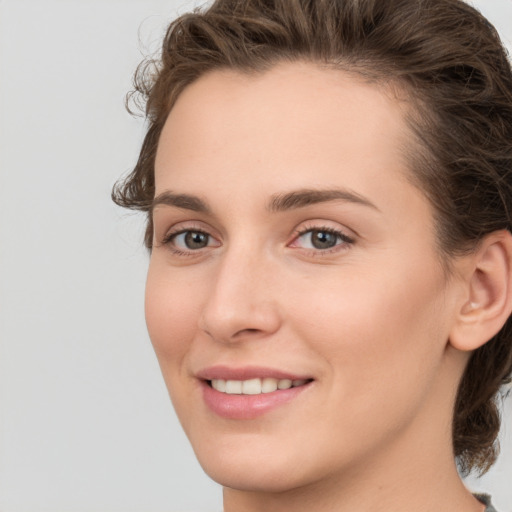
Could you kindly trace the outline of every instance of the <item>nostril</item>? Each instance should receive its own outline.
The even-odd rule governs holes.
[[[221,301],[222,297],[213,297],[205,306],[198,320],[198,326],[200,330],[214,341],[228,343],[254,339],[275,333],[280,328],[280,317],[275,305],[261,302],[253,303],[242,298],[231,302],[225,300]]]

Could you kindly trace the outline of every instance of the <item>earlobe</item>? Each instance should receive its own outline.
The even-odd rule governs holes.
[[[450,344],[455,348],[462,351],[469,351],[477,349],[498,333],[512,313],[512,234],[506,230],[500,230],[486,236],[476,251],[469,256],[470,266],[465,282],[467,293],[450,333]]]

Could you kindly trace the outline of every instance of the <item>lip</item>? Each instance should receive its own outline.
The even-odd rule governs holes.
[[[227,380],[247,380],[257,378],[271,378],[297,380],[311,380],[313,376],[301,374],[295,374],[277,369],[267,368],[269,367],[249,366],[236,368],[222,365],[217,365],[200,370],[196,375],[197,379],[206,380],[218,379]]]
[[[216,415],[226,419],[235,420],[248,420],[257,418],[300,397],[302,393],[311,387],[313,380],[310,376],[298,375],[280,370],[262,367],[253,367],[234,368],[223,366],[216,366],[204,369],[197,373],[196,377],[200,379],[200,383],[203,399],[207,407]],[[301,386],[255,395],[247,395],[229,394],[217,391],[210,386],[208,381],[213,379],[232,380],[248,380],[255,378],[268,378],[298,380],[307,380],[307,383]]]

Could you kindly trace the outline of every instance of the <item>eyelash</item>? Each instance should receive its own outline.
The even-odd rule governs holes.
[[[322,249],[315,248],[311,249],[305,249],[315,256],[320,257],[346,249],[355,243],[355,240],[340,230],[331,227],[325,226],[312,225],[296,231],[292,243],[296,242],[301,237],[309,233],[317,232],[318,233],[326,233],[336,237],[336,244],[330,248]]]
[[[199,228],[195,228],[192,226],[185,229],[180,229],[176,231],[172,231],[166,234],[162,240],[161,245],[167,246],[171,251],[174,254],[178,256],[193,256],[199,252],[199,249],[193,250],[195,249],[184,250],[177,248],[172,242],[180,235],[188,233],[192,233],[197,234],[204,235],[210,239],[213,239],[212,235],[203,229]]]
[[[325,233],[336,237],[336,244],[331,247],[323,249],[314,248],[305,250],[318,257],[340,251],[355,243],[355,240],[341,231],[332,227],[313,225],[294,232],[293,239],[289,246],[293,247],[292,244],[306,234],[315,232],[320,233]],[[172,253],[178,256],[194,256],[198,254],[202,248],[196,249],[183,250],[176,247],[172,242],[179,236],[188,233],[192,233],[206,236],[210,240],[215,238],[202,228],[194,228],[193,226],[188,228],[170,232],[165,235],[160,245],[166,246],[170,249]]]

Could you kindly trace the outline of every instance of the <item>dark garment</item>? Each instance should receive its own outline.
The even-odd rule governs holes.
[[[475,494],[475,497],[484,504],[486,505],[486,507],[485,512],[497,512],[495,508],[492,506],[490,497],[489,495],[481,494]]]

